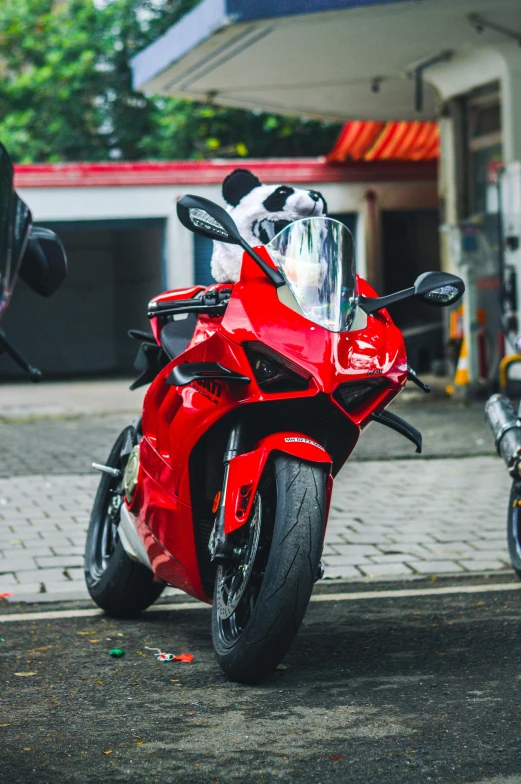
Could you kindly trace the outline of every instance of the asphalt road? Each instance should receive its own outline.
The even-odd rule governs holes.
[[[215,783],[295,781],[312,784],[335,782],[424,782],[521,783],[520,671],[521,590],[464,594],[383,597],[312,603],[300,633],[285,661],[286,669],[278,671],[261,686],[249,687],[228,682],[218,668],[212,654],[208,609],[154,612],[130,623],[101,617],[35,620],[1,624],[0,778],[4,784],[24,782],[176,782]],[[170,652],[196,654],[192,664],[158,663],[146,645]],[[113,660],[107,652],[116,645],[126,649],[125,657]],[[410,583],[380,587],[416,589],[426,584]],[[10,606],[6,614],[21,610]]]

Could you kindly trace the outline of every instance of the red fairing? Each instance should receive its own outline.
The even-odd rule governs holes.
[[[284,289],[277,289],[249,256],[244,255],[240,282],[235,284],[224,316],[200,316],[195,333],[186,350],[162,369],[150,386],[144,401],[138,489],[131,510],[157,576],[204,601],[212,601],[202,570],[208,554],[201,532],[212,525],[212,501],[207,487],[208,467],[204,461],[223,431],[228,431],[234,415],[243,410],[260,431],[246,453],[233,458],[229,464],[225,530],[230,533],[246,521],[261,473],[269,454],[276,449],[313,462],[330,463],[335,474],[350,454],[371,413],[382,410],[404,386],[408,372],[403,337],[385,310],[362,318],[362,328],[346,333],[335,333],[313,323],[284,303]],[[272,391],[259,385],[248,352],[252,347],[266,351],[290,371],[299,371],[300,386],[284,391]],[[215,362],[250,379],[246,384],[223,381],[195,381],[181,388],[166,383],[174,366],[194,362]],[[363,382],[373,393],[351,408],[341,401],[340,385]],[[196,286],[163,294],[154,301],[191,299],[201,294],[205,287]],[[225,447],[224,441],[212,460],[211,471],[224,474],[222,463]],[[152,318],[152,327],[158,343],[165,316]],[[372,297],[376,293],[359,277],[359,293]],[[329,429],[322,438],[317,429],[324,416],[329,418]],[[303,413],[296,425],[286,423],[287,416],[302,409]],[[266,247],[255,250],[273,267]],[[212,285],[211,289],[231,289],[231,285]],[[331,474],[328,483],[328,505],[332,488]],[[272,424],[278,414],[282,426]]]
[[[324,448],[301,433],[288,432],[274,434],[261,440],[253,451],[238,456],[230,460],[226,485],[225,522],[225,533],[229,534],[244,524],[248,518],[262,473],[267,460],[272,452],[282,452],[310,462],[325,463],[331,465],[332,459]]]
[[[401,388],[406,380],[406,355],[401,331],[393,324],[386,310],[367,317],[367,327],[356,331],[336,333],[314,324],[300,314],[281,303],[277,290],[268,280],[250,257],[244,255],[241,281],[234,287],[232,297],[222,322],[222,332],[238,343],[256,339],[292,360],[302,368],[308,370],[322,391],[331,392],[342,381],[385,375],[389,382]],[[359,293],[366,296],[376,296],[374,290],[358,276]],[[255,250],[269,260],[266,248],[260,247]]]

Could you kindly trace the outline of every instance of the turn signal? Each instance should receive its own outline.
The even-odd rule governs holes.
[[[220,503],[222,494],[221,491],[218,491],[214,499],[212,509],[212,513],[215,514],[219,508]]]

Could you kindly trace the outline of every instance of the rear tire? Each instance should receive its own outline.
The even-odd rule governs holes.
[[[245,564],[218,567],[212,611],[212,634],[215,653],[220,666],[231,679],[247,683],[256,683],[275,669],[285,656],[303,620],[318,573],[324,535],[327,468],[320,464],[311,464],[287,455],[279,455],[267,463],[261,482],[254,507],[249,522],[235,533],[241,537]],[[238,599],[236,611],[227,618],[223,617],[234,604],[234,585]],[[250,533],[256,516],[260,518],[260,535]],[[248,575],[246,588],[240,582],[241,570]],[[248,561],[247,548],[254,549],[252,566]],[[233,568],[238,571],[233,578]]]
[[[509,505],[507,521],[507,539],[511,562],[513,568],[518,578],[521,579],[521,486],[521,482],[514,481],[512,485],[509,501]]]
[[[85,578],[88,591],[95,603],[109,615],[119,618],[133,618],[148,607],[157,599],[164,589],[164,584],[154,582],[153,573],[146,567],[130,558],[124,549],[117,532],[120,518],[119,507],[123,501],[122,496],[121,479],[112,478],[108,473],[102,473],[90,518],[85,551]],[[138,441],[135,429],[131,426],[124,429],[114,444],[106,464],[111,467],[124,470],[129,454],[129,447]]]

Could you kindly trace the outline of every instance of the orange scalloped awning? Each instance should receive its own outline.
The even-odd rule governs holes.
[[[345,124],[335,145],[327,157],[328,162],[342,162],[347,160],[364,161],[386,160],[417,161],[431,160],[439,158],[439,131],[437,121],[400,121],[388,122],[366,121],[352,121]]]

